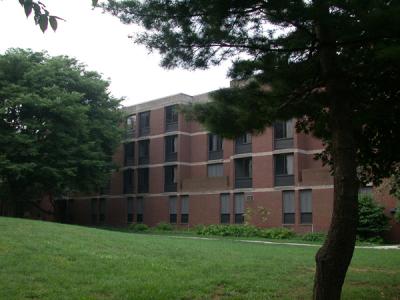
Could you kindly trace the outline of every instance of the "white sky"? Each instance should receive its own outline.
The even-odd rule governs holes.
[[[76,58],[87,65],[89,69],[102,73],[103,77],[111,80],[111,91],[114,96],[120,97],[125,96],[124,105],[130,105],[178,93],[184,93],[194,95],[203,93],[230,85],[226,75],[229,63],[208,70],[190,71],[180,69],[166,70],[159,66],[160,58],[157,53],[148,53],[144,46],[135,44],[127,37],[136,29],[131,26],[124,25],[115,17],[102,13],[101,9],[91,10],[91,0],[43,0],[51,14],[64,18],[68,22],[59,22],[59,27],[55,33],[49,28],[44,35],[38,27],[34,25],[33,16],[26,19],[23,9],[17,0],[0,0],[0,53],[4,53],[9,48],[15,47],[30,48],[36,51],[46,50],[51,55],[67,55]]]

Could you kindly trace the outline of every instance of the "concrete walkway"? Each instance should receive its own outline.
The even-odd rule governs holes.
[[[292,242],[277,242],[258,240],[238,240],[232,239],[236,242],[249,243],[267,244],[276,245],[298,246],[309,247],[321,247],[321,245],[319,244],[296,243]],[[360,249],[368,249],[389,250],[400,250],[400,245],[384,245],[380,246],[355,246],[355,248]],[[224,240],[221,238],[214,238],[216,237],[210,238],[204,237],[186,236],[158,235],[156,236],[161,236],[173,238],[187,239],[204,240]]]

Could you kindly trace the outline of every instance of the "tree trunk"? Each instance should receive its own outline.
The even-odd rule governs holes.
[[[314,4],[317,11],[317,15],[315,23],[315,30],[319,43],[319,52],[321,69],[326,86],[326,90],[329,107],[330,121],[329,126],[332,134],[331,147],[331,153],[333,162],[334,180],[334,199],[332,220],[326,241],[316,254],[316,269],[313,299],[333,300],[340,299],[342,288],[348,267],[351,261],[355,244],[358,219],[358,187],[356,153],[352,122],[351,88],[348,87],[344,74],[340,71],[340,64],[337,60],[334,30],[330,21],[329,7],[325,0],[314,0]]]

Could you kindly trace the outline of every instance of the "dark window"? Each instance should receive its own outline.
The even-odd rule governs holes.
[[[134,171],[131,169],[127,169],[123,171],[123,190],[124,194],[130,194],[134,192]]]
[[[165,178],[164,176],[165,181],[165,185],[164,188],[165,192],[176,192],[177,188],[177,166],[165,166],[164,168],[164,172]]]
[[[178,113],[176,104],[171,106],[167,106],[165,109],[165,117],[166,131],[173,131],[178,129]]]
[[[274,156],[275,166],[275,185],[278,186],[284,186],[293,185],[294,183],[294,160],[293,162],[294,157],[293,154],[280,154]]]
[[[241,158],[235,160],[235,187],[238,188],[247,188],[252,187],[252,158]]]
[[[274,123],[274,148],[277,149],[283,149],[292,148],[293,146],[293,123],[292,119],[287,121],[279,121]]]
[[[282,192],[283,202],[283,224],[294,224],[295,222],[295,197],[294,191],[284,191]]]
[[[229,194],[221,194],[220,197],[220,220],[221,224],[229,224],[230,222],[230,215]]]
[[[148,164],[149,162],[149,146],[150,140],[140,140],[138,143],[138,160],[139,165]]]
[[[99,222],[100,224],[104,224],[105,223],[106,215],[106,200],[105,198],[101,198],[99,202],[100,202],[99,207]]]
[[[224,175],[223,163],[218,163],[220,164],[208,164],[207,167],[207,176],[210,177],[221,177]]]
[[[300,220],[302,224],[312,224],[312,190],[301,190],[300,193],[300,200],[301,216],[301,220]]]
[[[130,115],[132,116],[128,116],[126,120],[126,130],[127,138],[133,138],[135,137],[136,125],[136,115]]]
[[[138,171],[138,192],[141,193],[147,193],[149,190],[149,168],[139,168]]]
[[[184,224],[188,224],[189,222],[189,196],[182,196],[181,199],[181,223]]]
[[[98,223],[98,199],[94,198],[92,198],[91,201],[91,221],[92,225],[97,225]]]
[[[223,139],[218,135],[213,134],[209,134],[208,137],[208,149],[209,153],[208,154],[208,158],[209,160],[222,159],[223,157],[223,150],[222,145]]]
[[[135,144],[134,142],[124,143],[124,165],[127,166],[132,166],[134,163],[134,152]]]
[[[170,223],[177,223],[177,197],[175,196],[170,196],[169,199],[169,209]]]
[[[249,133],[247,133],[243,135],[236,138],[235,143],[235,153],[239,154],[242,153],[248,153],[252,151],[252,135]]]
[[[144,217],[143,215],[144,211],[144,201],[142,197],[137,197],[136,202],[136,222],[139,223],[143,223]]]
[[[141,136],[148,135],[150,132],[150,111],[145,111],[147,112],[143,112],[139,113],[139,135]]]
[[[235,199],[235,222],[236,224],[240,224],[244,223],[244,194],[242,193],[238,194],[236,194],[234,195]]]
[[[128,223],[132,223],[133,221],[133,216],[134,210],[133,212],[133,207],[134,203],[133,205],[134,198],[132,197],[128,197],[127,200],[127,221]]]
[[[174,136],[166,136],[165,139],[165,161],[176,161],[177,159],[177,142],[178,138],[177,135],[172,135]]]

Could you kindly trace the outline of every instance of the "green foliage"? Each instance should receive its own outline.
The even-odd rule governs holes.
[[[261,237],[271,239],[289,239],[295,237],[296,235],[293,230],[287,228],[281,227],[283,228],[274,228],[264,229],[260,230],[258,235]]]
[[[174,229],[173,225],[169,224],[170,223],[161,222],[157,224],[154,228],[155,230],[162,231],[172,231]]]
[[[0,193],[8,199],[22,204],[26,202],[32,203],[45,195],[57,196],[76,191],[87,192],[98,191],[99,187],[105,183],[114,167],[112,163],[112,156],[121,139],[121,130],[117,127],[121,121],[120,100],[111,97],[108,91],[109,83],[101,78],[98,73],[85,70],[84,66],[74,59],[62,56],[52,57],[42,52],[33,52],[29,50],[11,49],[0,57]]]
[[[357,232],[361,239],[380,237],[382,234],[390,228],[389,225],[387,216],[384,213],[384,207],[375,202],[372,196],[366,195],[360,195],[358,200],[359,206],[359,222]]]
[[[136,232],[141,232],[148,231],[149,229],[149,227],[145,224],[139,223],[135,223],[137,224],[131,224],[129,227],[130,230]]]
[[[258,232],[258,228],[250,225],[221,225],[217,224],[215,225],[210,225],[197,228],[197,234],[202,235],[226,236],[239,237],[252,237],[257,236]]]
[[[323,242],[326,238],[327,234],[322,232],[310,232],[301,236],[301,239],[304,241]]]

